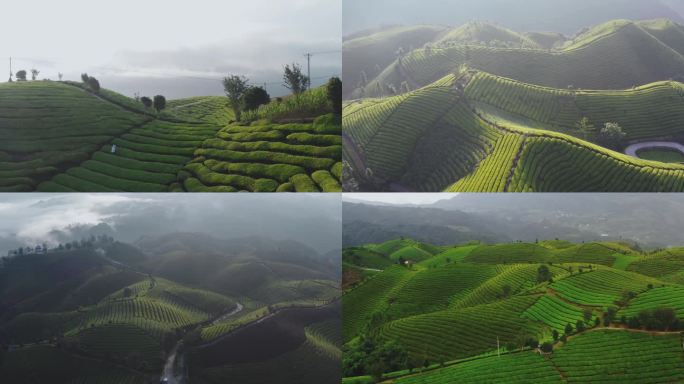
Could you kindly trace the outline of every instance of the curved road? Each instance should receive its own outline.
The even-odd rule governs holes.
[[[175,384],[182,384],[186,383],[184,376],[185,373],[183,355],[178,356],[177,352],[183,340],[179,340],[177,344],[173,347],[166,360],[160,380],[162,383]],[[242,311],[244,307],[240,302],[236,302],[236,307],[229,312],[221,315],[211,322],[212,325],[216,324]],[[179,364],[182,369],[179,369],[180,373],[176,374],[174,367],[177,359],[180,359]],[[168,381],[163,381],[165,379]]]
[[[680,151],[684,156],[684,145],[676,142],[660,141],[653,141],[651,142],[644,142],[633,144],[629,146],[625,149],[625,154],[638,158],[637,153],[639,150],[653,148],[665,148],[674,149]]]

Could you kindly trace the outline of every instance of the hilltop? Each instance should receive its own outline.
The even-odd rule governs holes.
[[[345,98],[378,97],[423,87],[466,65],[475,69],[533,84],[559,88],[620,89],[667,79],[680,80],[684,78],[684,59],[681,48],[682,25],[667,20],[643,21],[614,20],[588,29],[573,38],[566,38],[559,34],[518,33],[499,26],[481,22],[472,22],[445,32],[431,40],[422,39],[423,46],[397,45],[398,36],[385,32],[345,42],[345,64],[349,70],[364,69],[364,73],[346,73],[350,86],[345,91]],[[354,48],[364,46],[363,39],[366,45],[375,47],[377,53],[388,52],[382,59],[372,56],[363,64],[363,57],[354,52]],[[395,49],[381,48],[388,45]]]
[[[186,377],[203,382],[225,382],[226,378],[242,375],[253,378],[256,370],[268,375],[302,355],[317,363],[322,370],[294,370],[282,381],[295,383],[306,375],[328,378],[339,350],[338,310],[335,303],[339,293],[339,277],[319,254],[299,243],[249,239],[232,240],[243,247],[230,248],[230,242],[191,234],[175,234],[169,237],[147,238],[139,246],[127,244],[105,237],[61,245],[44,253],[22,253],[3,258],[0,273],[0,373],[14,382],[25,382],[29,376],[60,382],[74,381],[147,383],[160,376]],[[220,352],[236,348],[234,338],[247,337],[254,348],[266,354],[240,358]],[[276,349],[250,332],[256,322],[265,329],[278,330],[285,341]],[[193,357],[201,354],[206,357],[198,360]]]
[[[684,248],[644,251],[627,242],[574,243],[562,240],[489,244],[475,242],[446,246],[437,246],[402,238],[378,244],[369,244],[345,249],[343,310],[345,353],[345,383],[389,382],[400,383],[461,382],[540,382],[557,383],[592,380],[620,379],[630,382],[670,382],[684,379],[680,333],[684,311],[682,305],[684,258]],[[635,350],[659,355],[657,360],[643,359]],[[386,351],[380,355],[368,352],[379,349]],[[593,369],[585,369],[591,360]],[[606,345],[621,347],[605,349]]]
[[[322,191],[339,190],[341,167],[341,124],[327,104],[324,88],[310,90],[301,96],[301,107],[308,105],[305,116],[289,121],[279,121],[275,116],[291,114],[291,101],[274,102],[252,113],[252,121],[233,124],[233,114],[224,97],[203,97],[169,101],[166,109],[159,113],[135,100],[105,89],[94,92],[80,82],[33,81],[0,84],[0,139],[0,191],[88,192],[245,191]]]

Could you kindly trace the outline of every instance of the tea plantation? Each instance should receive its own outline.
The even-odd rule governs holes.
[[[362,191],[473,192],[684,192],[684,165],[677,161],[682,154],[673,149],[666,153],[656,144],[632,154],[627,148],[633,144],[668,142],[674,146],[684,138],[684,83],[684,57],[676,49],[684,39],[683,27],[671,22],[641,23],[618,20],[592,28],[572,40],[550,49],[526,42],[528,37],[480,23],[471,23],[462,31],[453,31],[454,38],[432,43],[402,55],[356,93],[359,98],[345,101],[343,111],[345,147],[344,157]],[[490,45],[472,42],[472,35],[493,39]],[[505,47],[495,45],[504,41]]]
[[[417,253],[385,267],[349,288],[343,296],[344,358],[344,383],[484,383],[567,383],[594,382],[665,383],[684,381],[684,352],[681,341],[684,289],[671,270],[656,277],[649,266],[654,263],[676,263],[681,252],[679,248],[650,252],[633,247],[628,243],[609,242],[578,244],[557,240],[532,243],[476,244],[435,247],[429,258]],[[357,256],[346,258],[348,265],[365,265],[365,258],[388,257],[417,243],[410,238],[349,248]]]
[[[70,82],[34,81],[0,84],[0,135],[3,139],[0,148],[0,191],[84,192],[249,191],[265,192],[286,191],[339,191],[342,171],[341,124],[333,115],[315,116],[306,119],[307,123],[280,123],[262,120],[249,124],[235,124],[226,97],[199,97],[169,101],[166,109],[158,113],[135,100],[105,89],[95,94],[80,83]]]

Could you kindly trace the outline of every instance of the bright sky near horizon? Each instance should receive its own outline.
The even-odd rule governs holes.
[[[343,194],[343,201],[360,201],[380,203],[400,205],[405,204],[421,205],[434,203],[441,200],[449,199],[459,194],[456,193],[354,193],[352,194]]]
[[[4,77],[9,76],[8,57],[15,57],[14,70],[36,68],[41,71],[39,78],[57,79],[57,73],[62,71],[67,79],[77,79],[83,71],[100,78],[103,85],[130,95],[138,86],[145,93],[155,93],[155,87],[165,88],[158,92],[221,94],[220,78],[231,73],[247,75],[256,84],[281,81],[281,71],[284,64],[294,62],[306,65],[304,53],[339,51],[341,47],[341,0],[260,0],[240,1],[196,0],[189,2],[174,0],[150,0],[143,2],[131,0],[108,1],[66,0],[35,0],[20,9],[14,7],[0,25],[0,55],[3,59]],[[341,73],[341,53],[327,53],[314,56],[312,63],[312,79]],[[278,84],[270,84],[271,92],[277,94]]]

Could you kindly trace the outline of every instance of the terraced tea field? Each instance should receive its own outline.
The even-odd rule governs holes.
[[[684,166],[640,159],[622,154],[585,140],[572,124],[587,116],[596,120],[625,122],[624,130],[629,140],[644,140],[655,135],[681,136],[684,118],[678,105],[683,101],[679,83],[661,83],[622,92],[598,92],[550,90],[529,86],[515,86],[508,99],[505,92],[491,92],[491,81],[505,85],[518,83],[477,72],[467,72],[458,77],[451,75],[423,89],[382,101],[359,101],[348,104],[344,112],[345,134],[351,140],[358,156],[348,158],[348,162],[355,166],[357,178],[369,180],[381,190],[398,188],[419,191],[484,192],[570,192],[605,191],[662,192],[684,190]],[[402,118],[403,114],[422,117],[429,124],[418,124]],[[388,119],[376,119],[379,113],[387,114]],[[459,88],[463,82],[469,82],[463,93]],[[646,122],[652,114],[659,117]]]
[[[647,254],[625,243],[598,243],[576,244],[557,240],[531,243],[491,244],[453,246],[415,264],[404,266],[393,265],[351,287],[343,296],[343,319],[345,350],[344,383],[356,383],[379,382],[406,383],[494,382],[515,383],[541,382],[548,383],[599,382],[616,378],[629,383],[653,383],[676,382],[684,380],[684,351],[681,344],[680,323],[684,318],[683,285],[642,274],[642,261],[676,263],[680,253],[678,248]],[[363,353],[369,342],[377,347],[400,348],[408,357],[377,376],[372,355]],[[364,256],[378,258],[377,254],[365,254],[359,249],[367,249],[388,256],[408,246],[413,240],[403,239],[353,248],[357,257],[347,259],[348,263],[364,264]],[[679,322],[662,329],[634,321],[671,309]],[[540,353],[542,343],[547,343],[552,351]],[[459,257],[445,261],[443,252]],[[629,263],[617,263],[623,259],[630,259]]]
[[[330,115],[305,124],[277,124],[263,121],[250,125],[231,124],[233,117],[224,97],[201,97],[169,101],[167,109],[158,114],[132,99],[105,89],[96,96],[79,83],[43,81],[0,85],[0,137],[4,138],[0,151],[0,191],[84,192],[247,191],[267,192],[284,191],[339,191],[342,171],[340,123]]]
[[[231,125],[220,130],[214,139],[206,139],[194,153],[196,157],[184,167],[184,171],[179,175],[185,189],[192,192],[211,191],[227,191],[231,192],[243,190],[258,192],[339,192],[342,168],[341,157],[341,126],[329,116],[318,119],[310,124],[277,124]]]
[[[366,97],[386,96],[389,92],[384,90],[390,85],[399,90],[405,80],[415,88],[423,87],[441,78],[460,66],[464,65],[498,75],[533,84],[558,88],[623,89],[638,85],[675,78],[684,74],[684,59],[681,54],[653,35],[639,23],[622,20],[615,20],[592,28],[584,34],[556,49],[541,49],[537,47],[500,47],[462,42],[440,46],[424,47],[412,50],[385,67],[374,79],[369,80],[362,93]]]
[[[258,244],[238,257],[237,268],[231,268],[222,241],[199,237],[206,248],[197,252],[186,251],[197,234],[173,234],[185,241],[169,242],[167,237],[148,239],[144,248],[99,238],[76,249],[53,249],[46,253],[3,258],[0,291],[0,374],[15,383],[26,383],[38,378],[69,383],[141,383],[159,382],[161,376],[177,382],[224,382],[229,378],[240,377],[242,382],[263,382],[265,377],[273,377],[287,367],[288,372],[279,382],[298,384],[300,379],[317,379],[317,383],[338,383],[342,338],[338,282],[327,268],[327,261],[311,260],[307,265],[299,265],[282,256],[276,263],[269,258],[271,247]],[[221,255],[222,270],[213,273],[205,271],[214,267],[217,255]],[[296,364],[302,357],[318,365],[313,369]],[[175,268],[179,268],[183,283],[175,282]],[[194,268],[203,271],[197,278],[187,271]],[[269,254],[261,260],[261,249],[269,249]],[[188,369],[173,370],[181,361]],[[246,264],[254,265],[254,272],[241,267]],[[209,267],[201,266],[205,260],[211,260]],[[28,282],[26,275],[36,278]]]
[[[653,29],[650,23],[615,21],[598,26],[554,49],[500,47],[473,43],[467,38],[415,49],[397,59],[356,93],[365,97],[345,102],[343,110],[345,149],[344,156],[363,191],[470,192],[684,192],[684,167],[673,152],[666,154],[645,152],[627,155],[627,145],[655,141],[678,145],[684,136],[684,85],[676,80],[684,80],[684,56],[668,46],[683,38],[680,26],[670,22]],[[601,132],[607,123],[617,123],[622,133],[618,139]],[[495,27],[473,24],[467,28],[467,36],[484,31]],[[509,36],[511,41],[523,41],[527,37],[496,29],[496,36]]]

